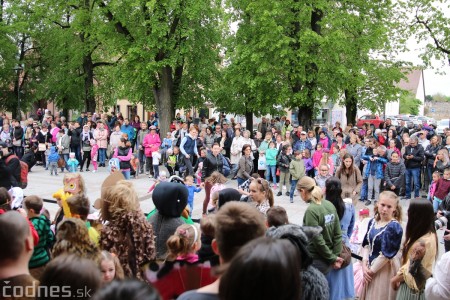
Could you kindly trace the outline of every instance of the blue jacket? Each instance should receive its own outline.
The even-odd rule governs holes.
[[[59,158],[59,155],[57,151],[55,146],[52,146],[50,149],[50,155],[48,157],[48,162],[58,162]]]
[[[300,150],[298,151],[303,151],[304,149],[308,149],[310,151],[312,150],[312,146],[311,142],[307,139],[304,141],[302,141],[301,139],[296,142],[295,143],[293,147],[293,151]]]
[[[369,178],[372,163],[375,163],[376,165],[376,178],[379,179],[383,179],[384,177],[383,165],[389,162],[387,158],[375,156],[379,158],[373,162],[369,159],[373,156],[369,155],[364,155],[363,154],[362,159],[368,161],[368,163],[365,170],[365,176]]]
[[[133,126],[129,125],[122,125],[121,127],[121,131],[122,133],[126,133],[128,136],[128,140],[130,140],[134,139],[135,135],[135,128]]]

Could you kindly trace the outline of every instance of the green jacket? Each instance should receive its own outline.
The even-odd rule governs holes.
[[[311,202],[305,213],[303,220],[303,226],[320,226],[323,230],[321,234],[315,237],[309,245],[308,249],[314,259],[319,259],[324,261],[330,265],[334,263],[342,249],[342,236],[339,219],[335,208],[333,204],[327,200],[322,200],[321,204],[317,204],[311,201]]]
[[[39,243],[34,249],[32,256],[29,262],[29,268],[35,268],[40,267],[46,264],[50,261],[49,253],[55,241],[55,237],[53,233],[50,228],[50,222],[45,216],[41,215],[38,217],[29,218],[35,228],[39,236]]]
[[[266,165],[269,166],[276,166],[277,162],[277,158],[278,150],[275,148],[270,148],[265,151],[266,160]]]
[[[292,177],[292,180],[298,180],[304,176],[305,176],[305,168],[304,164],[303,159],[297,160],[298,159],[293,159],[290,164],[289,169],[290,173]]]

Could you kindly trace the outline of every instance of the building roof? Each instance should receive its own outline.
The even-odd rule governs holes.
[[[404,79],[401,80],[398,85],[401,89],[409,91],[413,93],[413,95],[417,95],[417,93],[419,86],[422,82],[422,70],[420,69],[414,69],[409,71],[411,72],[407,74],[406,75],[406,80]]]

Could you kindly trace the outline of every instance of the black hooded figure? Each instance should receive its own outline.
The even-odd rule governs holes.
[[[170,236],[174,234],[178,226],[179,226],[185,223],[181,216],[181,215],[187,204],[188,194],[187,188],[182,183],[168,182],[160,182],[155,188],[153,192],[152,198],[156,208],[153,214],[153,211],[147,220],[152,224],[155,237],[156,251],[156,258],[163,261],[166,257],[167,251],[166,242]]]

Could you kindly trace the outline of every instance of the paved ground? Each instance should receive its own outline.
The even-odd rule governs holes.
[[[51,176],[49,171],[45,171],[43,167],[39,166],[35,166],[29,174],[28,181],[28,186],[25,191],[25,195],[30,195],[35,194],[45,199],[53,199],[52,194],[63,186],[63,173],[59,173],[58,176]],[[289,197],[284,195],[275,198],[275,204],[284,207],[288,214],[289,222],[302,225],[303,216],[308,204],[303,202],[299,196],[294,196],[294,203],[289,203]],[[100,196],[100,187],[104,180],[109,174],[106,168],[102,167],[97,173],[85,172],[80,173],[84,178],[87,188],[87,194],[92,203]],[[146,213],[150,212],[154,207],[151,197],[147,192],[154,179],[149,179],[147,175],[142,174],[136,179],[131,179],[137,191],[141,204],[142,210]],[[195,194],[193,218],[200,218],[204,196],[204,191]],[[53,219],[58,209],[57,204],[45,202],[44,207],[48,209]],[[409,201],[401,201],[404,214],[404,225],[406,225],[407,218],[406,217]],[[237,182],[230,180],[227,184],[228,187],[237,187]],[[439,256],[444,252],[443,245],[439,242]],[[442,241],[443,230],[438,231],[439,240]],[[358,210],[365,206],[359,201],[356,208]],[[373,205],[371,205],[369,210],[373,211]]]

